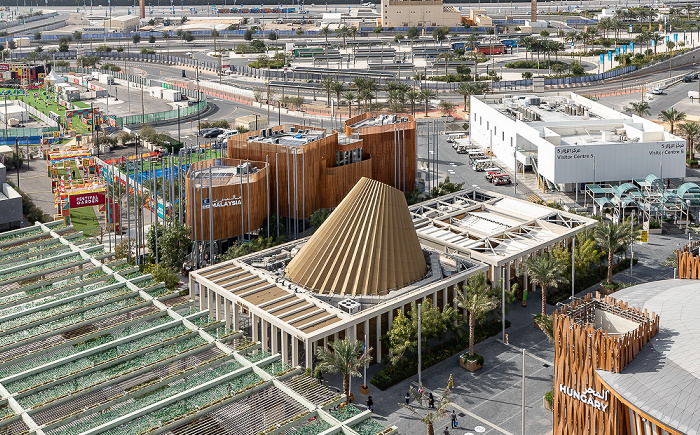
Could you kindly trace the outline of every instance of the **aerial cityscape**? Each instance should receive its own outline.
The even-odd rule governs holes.
[[[693,340],[700,335],[694,301],[700,297],[700,227],[700,4],[677,1],[512,1],[388,0],[260,3],[233,0],[214,5],[200,0],[0,0],[0,271],[0,435],[157,434],[180,435],[700,435],[700,355]]]

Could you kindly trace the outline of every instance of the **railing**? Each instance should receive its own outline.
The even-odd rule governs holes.
[[[108,72],[117,79],[126,80],[134,84],[135,88],[148,87],[165,87],[179,91],[183,95],[197,100],[197,103],[191,106],[184,107],[179,110],[174,110],[121,117],[116,117],[116,126],[122,126],[135,124],[152,123],[171,120],[194,115],[206,109],[207,105],[206,97],[202,94],[184,87],[179,87],[166,84],[157,80],[144,79],[139,76],[130,75],[123,72]],[[87,68],[63,67],[56,67],[58,73],[73,72],[88,74],[94,71],[106,72],[102,70]]]

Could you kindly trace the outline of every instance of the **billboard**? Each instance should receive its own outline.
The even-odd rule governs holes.
[[[76,208],[89,206],[104,205],[106,202],[106,197],[104,192],[96,192],[92,193],[77,194],[69,196],[69,204],[70,208]]]

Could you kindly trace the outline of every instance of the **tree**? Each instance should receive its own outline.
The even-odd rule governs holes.
[[[249,28],[245,31],[243,36],[244,40],[249,41],[250,41],[253,39],[253,35],[256,33],[255,30]]]
[[[158,245],[158,256],[161,263],[166,266],[175,269],[181,267],[190,248],[192,243],[189,237],[189,228],[177,223],[169,227],[165,227],[157,223]],[[151,255],[155,256],[156,252],[155,245],[155,230],[156,226],[151,226],[146,236],[147,246]]]
[[[163,282],[166,288],[170,290],[174,290],[179,283],[179,279],[177,275],[174,270],[168,267],[161,263],[162,264],[147,264],[145,268],[144,267],[144,272],[151,273],[153,280],[159,282]]]
[[[670,133],[674,135],[674,127],[676,123],[685,120],[686,116],[685,112],[681,112],[672,107],[672,108],[666,110],[662,110],[659,115],[659,119],[670,124]]]
[[[434,198],[457,192],[463,189],[464,183],[452,183],[449,177],[446,177],[444,181],[439,183],[437,187],[433,187],[430,193],[431,197]]]
[[[60,52],[67,52],[69,49],[69,44],[70,38],[65,36],[59,39],[58,50]]]
[[[336,95],[336,103],[339,107],[341,100],[341,96],[342,92],[346,89],[343,83],[338,81],[334,81],[331,87],[331,89]]]
[[[321,226],[330,215],[331,211],[327,209],[318,209],[310,216],[310,220],[311,226],[317,229]]]
[[[426,425],[427,435],[434,435],[435,433],[434,427],[436,422],[447,417],[447,409],[450,405],[449,396],[449,388],[445,389],[443,394],[434,411],[431,411],[430,408],[426,408],[425,394],[421,393],[412,386],[409,386],[409,393],[416,403],[418,403],[423,412],[419,413],[414,407],[401,402],[399,405],[409,410],[410,412],[418,417],[422,423]]]
[[[154,35],[150,35],[148,41],[150,44],[154,44],[156,41],[156,37]]]
[[[183,24],[188,21],[188,17],[186,16],[182,16],[180,20],[180,23]]]
[[[470,106],[470,98],[472,95],[476,95],[484,93],[488,89],[488,85],[484,83],[474,82],[461,82],[457,89],[457,93],[463,96],[464,100],[465,110],[464,108],[465,113]]]
[[[350,91],[346,91],[348,92],[343,93],[343,99],[345,100],[348,105],[348,116],[352,116],[352,103],[355,99],[356,98],[354,93]]]
[[[33,36],[34,40],[37,40],[35,41],[41,40],[42,36],[42,33],[40,32],[35,32]]]
[[[420,92],[412,88],[407,91],[405,95],[405,99],[411,106],[411,112],[415,117],[415,108],[416,102],[420,101]]]
[[[287,240],[282,236],[278,238],[274,237],[259,237],[248,243],[242,244],[233,244],[225,253],[220,256],[220,260],[223,261],[234,259],[258,251],[276,246],[285,242]],[[273,225],[271,225],[271,231],[275,231]]]
[[[437,95],[435,91],[427,88],[420,90],[420,100],[424,102],[425,106],[425,116],[428,116],[428,108],[430,100],[436,97]]]
[[[16,42],[13,40],[9,40],[7,44],[7,48],[10,50],[13,50],[17,48]]]
[[[456,104],[446,100],[442,100],[438,103],[438,107],[444,116],[451,116],[454,112]]]
[[[332,32],[329,27],[330,26],[323,26],[318,32],[318,34],[325,37],[325,51],[327,55],[328,53],[328,37]]]
[[[136,33],[133,35],[132,36],[132,40],[134,44],[138,44],[141,40],[141,38],[140,34]]]
[[[585,70],[581,64],[582,63],[576,62],[572,62],[570,67],[571,73],[575,76],[580,76],[585,74]]]
[[[408,28],[407,33],[407,35],[406,35],[408,39],[415,39],[419,37],[420,35],[420,30],[418,27],[414,26]]]
[[[75,30],[72,35],[73,39],[78,40],[82,40],[82,32]]]
[[[341,27],[335,30],[335,33],[343,38],[343,47],[346,48],[346,39],[349,35],[350,33],[350,29],[346,26],[348,25],[343,24]]]
[[[620,250],[625,249],[631,240],[631,230],[629,225],[618,225],[612,222],[600,223],[595,229],[593,234],[595,240],[602,250],[607,251],[608,261],[607,284],[612,286],[613,259],[613,255]]]
[[[630,110],[634,113],[641,117],[645,115],[649,115],[650,113],[650,107],[648,103],[644,101],[640,102],[632,102],[630,105]]]
[[[695,158],[694,157],[694,145],[696,140],[700,135],[700,124],[697,122],[686,122],[680,125],[679,124],[679,129],[683,135],[686,139],[687,143],[687,148],[691,159]]]
[[[498,301],[494,295],[493,291],[487,280],[486,276],[481,270],[475,274],[469,277],[466,284],[456,291],[455,301],[458,307],[463,309],[468,314],[469,334],[469,358],[474,360],[474,341],[476,321],[484,318],[487,313],[498,306]]]
[[[278,35],[276,31],[271,31],[268,35],[268,39],[272,41],[276,41],[278,39]]]
[[[131,238],[127,238],[122,240],[115,245],[115,259],[129,259],[133,262],[135,258],[136,252],[135,247],[136,249],[135,239]]]
[[[547,30],[543,30],[539,33],[541,37],[546,38],[551,35],[550,34]]]
[[[547,253],[539,256],[533,256],[529,258],[523,263],[528,272],[532,283],[540,286],[542,290],[542,315],[546,315],[546,299],[549,288],[556,288],[565,281],[564,274],[564,267],[566,266],[551,253]]]
[[[438,27],[433,30],[432,35],[435,41],[440,42],[441,42],[446,39],[446,38],[449,33],[449,27],[445,26],[440,26],[442,27]]]
[[[327,347],[319,348],[317,352],[318,368],[323,371],[330,373],[337,373],[341,375],[343,380],[343,390],[346,396],[346,403],[349,403],[350,397],[349,382],[351,377],[361,377],[359,369],[370,363],[371,359],[370,353],[372,348],[368,347],[363,351],[364,343],[358,340],[354,342],[348,337],[341,340],[335,340],[330,344],[330,348]]]
[[[335,81],[332,77],[328,76],[325,76],[321,81],[321,85],[323,89],[327,92],[327,105],[330,106],[330,97]]]

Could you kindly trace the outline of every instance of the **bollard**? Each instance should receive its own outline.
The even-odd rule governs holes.
[[[505,344],[509,344],[509,338],[508,334],[505,334]]]
[[[673,279],[676,279],[677,273],[677,268],[674,268],[673,271]]]

